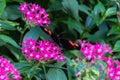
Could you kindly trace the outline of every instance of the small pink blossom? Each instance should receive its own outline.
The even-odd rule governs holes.
[[[23,2],[25,3],[21,3],[19,8],[18,8],[22,13],[25,19],[28,19],[26,20],[30,23],[34,23],[36,25],[40,25],[40,26],[44,25],[48,26],[50,23],[49,17],[47,16],[49,16],[45,10],[46,9],[42,8],[39,6],[35,4],[29,3]]]
[[[14,64],[11,64],[9,60],[6,59],[2,56],[0,56],[0,80],[11,80],[9,79],[17,80],[21,80],[21,77],[19,73],[15,68],[13,65]]]
[[[76,77],[80,77],[81,76],[81,72],[79,71],[80,72],[76,73]]]
[[[89,42],[84,42],[86,41],[79,40],[81,46],[80,51],[81,52],[82,52],[85,57],[89,60],[101,59],[99,60],[101,60],[104,54],[108,52],[112,54],[112,51],[107,44],[103,45],[103,44],[96,42],[98,43],[93,44]]]
[[[24,52],[26,57],[28,57],[30,59],[34,59],[38,61],[45,60],[43,61],[54,60],[59,61],[61,61],[59,60],[64,61],[64,55],[62,51],[61,51],[59,47],[57,47],[55,43],[47,40],[42,41],[42,40],[37,41],[32,39],[30,39],[26,40],[26,41],[22,43],[23,49],[22,47],[22,52]]]
[[[117,60],[113,60],[112,58],[108,57],[109,58],[105,57],[102,59],[107,63],[107,67],[106,72],[108,76],[111,80],[120,80],[120,62]],[[116,62],[116,66],[114,65]]]

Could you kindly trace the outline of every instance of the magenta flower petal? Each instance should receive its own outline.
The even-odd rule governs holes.
[[[64,61],[64,55],[62,51],[61,51],[59,47],[57,47],[55,43],[47,40],[42,41],[42,40],[37,41],[35,40],[30,39],[26,40],[24,43],[23,41],[22,47],[23,45],[22,50],[22,52],[26,54],[24,55],[30,59],[33,59],[38,61],[45,60],[43,61],[53,60],[60,61]]]
[[[14,65],[10,63],[10,61],[6,59],[2,56],[0,56],[0,80],[21,80],[22,77],[20,76],[19,72],[15,69]],[[12,75],[12,76],[11,77],[11,75]]]
[[[40,25],[40,26],[44,25],[48,26],[50,23],[49,16],[45,10],[46,9],[42,8],[39,6],[35,4],[29,3],[23,2],[25,3],[21,3],[19,8],[18,8],[22,13],[25,19],[27,19],[28,22],[33,23],[35,24],[33,25]]]

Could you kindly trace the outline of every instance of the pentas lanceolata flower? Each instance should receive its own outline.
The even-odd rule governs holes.
[[[6,59],[2,56],[0,56],[0,80],[21,80],[21,77],[19,73],[15,68],[13,64],[11,64],[9,60]]]
[[[106,71],[108,76],[111,80],[120,80],[120,62],[117,60],[113,60],[112,58],[108,57],[109,58],[104,57],[101,59],[107,63],[107,67]],[[115,64],[116,64],[116,65],[115,66]]]
[[[79,73],[76,73],[76,77],[79,78],[81,76],[81,72],[77,72]]]
[[[21,3],[19,9],[22,13],[23,14],[23,18],[28,19],[26,20],[30,23],[33,23],[34,25],[38,25],[42,26],[43,24],[48,26],[50,23],[48,15],[45,10],[45,9],[40,7],[40,6],[35,4],[29,3],[23,2],[25,3]]]
[[[37,41],[32,39],[30,39],[26,40],[26,41],[22,43],[23,49],[22,47],[22,52],[24,52],[26,57],[30,58],[28,59],[33,59],[39,61],[45,61],[54,60],[59,61],[61,61],[59,60],[64,61],[64,55],[62,51],[61,51],[59,47],[57,47],[55,43],[47,40],[42,41],[42,40]]]
[[[81,45],[81,47],[80,51],[82,52],[86,59],[94,61],[99,60],[103,60],[107,65],[106,72],[108,76],[109,79],[114,80],[120,80],[120,62],[117,60],[113,60],[113,59],[109,57],[105,57],[104,54],[108,52],[108,53],[112,54],[112,51],[107,44],[104,45],[100,43],[97,43],[93,44],[89,42],[86,42],[81,40],[79,41]]]
[[[92,60],[101,59],[104,54],[108,52],[112,54],[112,51],[107,44],[104,45],[100,43],[97,43],[93,44],[89,42],[86,42],[81,40],[79,41],[81,46],[80,52],[82,52],[85,57],[89,60]]]

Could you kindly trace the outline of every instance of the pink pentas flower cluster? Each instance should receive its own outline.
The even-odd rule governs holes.
[[[98,43],[93,44],[89,42],[86,42],[81,40],[79,41],[81,45],[81,49],[80,50],[83,54],[88,60],[93,60],[93,61],[97,60],[101,60],[105,62],[107,65],[106,71],[107,75],[110,80],[120,80],[120,62],[117,60],[113,60],[113,59],[109,57],[105,57],[104,54],[108,52],[108,53],[112,54],[112,51],[107,44],[104,44],[104,45],[100,43],[96,42]]]
[[[43,40],[45,41],[41,40],[37,41],[32,39],[27,39],[26,41],[22,43],[23,49],[22,47],[22,52],[26,54],[24,55],[30,59],[33,59],[39,61],[44,61],[53,60],[60,61],[64,61],[64,55],[62,51],[61,51],[59,47],[57,47],[55,43],[47,40]]]
[[[113,60],[113,59],[109,57],[107,58],[108,57],[104,57],[101,59],[107,63],[107,67],[106,71],[108,76],[111,80],[120,80],[120,62],[117,60]],[[115,64],[116,64],[116,65],[115,66]]]
[[[42,26],[43,24],[48,26],[50,23],[50,21],[47,13],[44,8],[42,8],[38,5],[30,3],[29,3],[23,2],[25,3],[21,3],[19,8],[18,8],[22,13],[25,18],[26,18],[28,22],[33,23],[36,25],[38,25]]]
[[[0,56],[0,80],[21,80],[21,77],[18,71],[16,70],[18,69],[15,69],[14,65],[10,63],[10,61],[6,59],[2,56]]]
[[[106,52],[107,54],[107,52],[112,54],[112,51],[107,44],[103,45],[103,44],[96,42],[98,43],[93,44],[89,42],[84,42],[86,41],[79,40],[79,41],[81,45],[81,49],[80,50],[87,59],[90,60],[102,59],[102,57]]]

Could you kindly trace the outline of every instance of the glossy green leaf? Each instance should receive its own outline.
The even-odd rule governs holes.
[[[32,64],[31,64],[27,62],[23,61],[24,62],[14,63],[15,67],[16,68],[22,73],[28,73],[26,72],[30,71],[31,67],[32,69]]]
[[[0,0],[0,16],[2,14],[6,6],[6,1],[4,0]]]
[[[55,0],[52,4],[47,10],[47,12],[56,11],[64,9],[63,8],[62,3],[61,5],[61,0]]]
[[[42,79],[38,76],[34,76],[36,80],[40,80]]]
[[[114,59],[120,59],[120,54],[118,53],[115,54],[111,57]]]
[[[11,20],[15,20],[21,17],[21,13],[18,9],[19,5],[11,5],[7,6],[7,8],[5,10],[7,14],[7,18]],[[4,14],[3,15],[4,17]]]
[[[33,27],[31,30],[26,33],[23,39],[23,41],[25,41],[30,38],[37,40],[39,38],[40,34],[40,28],[38,27]]]
[[[90,8],[85,5],[81,4],[80,6],[79,4],[79,10],[82,12],[86,13],[87,15],[91,15],[89,11],[90,11]]]
[[[52,66],[54,66],[58,67],[56,66],[61,67],[66,64],[65,63],[65,62],[60,61],[56,63]]]
[[[7,44],[5,45],[14,56],[18,61],[19,59],[19,49],[14,47],[14,46]]]
[[[11,37],[1,34],[0,35],[0,40],[1,40],[12,45],[17,48],[21,48],[20,47]]]
[[[120,34],[120,29],[119,25],[113,25],[111,29],[109,31],[107,35],[109,36],[110,35],[116,34]]]
[[[8,19],[8,16],[6,11],[4,10],[2,14],[0,16],[1,19],[6,20]]]
[[[99,42],[103,39],[101,39],[97,36],[96,35],[87,34],[83,37],[86,38],[90,41],[93,42]]]
[[[108,18],[110,19],[106,19],[106,21],[115,22],[113,23],[118,23],[118,19],[116,18]]]
[[[54,68],[50,68],[47,74],[47,76],[48,80],[62,80],[60,79],[64,80],[67,80],[67,78],[64,72],[60,69]]]
[[[97,5],[95,6],[94,10],[94,14],[97,15],[100,13],[103,15],[105,11],[105,8],[103,4],[99,1]]]
[[[64,7],[68,13],[69,14],[74,17],[77,21],[79,21],[79,17],[78,12],[79,6],[77,0],[62,0],[62,3]]]
[[[93,27],[93,26],[95,23],[92,17],[88,16],[85,23],[85,27],[89,28]]]
[[[2,46],[6,44],[7,43],[2,40],[0,40],[0,46]]]
[[[72,74],[72,76],[75,76],[75,73],[78,71],[75,70],[76,68],[77,67],[73,68],[74,64],[76,64],[74,60],[73,62],[70,58],[66,57],[67,68],[68,72]],[[73,64],[73,65],[72,66],[72,64]]]
[[[104,32],[108,31],[108,27],[107,23],[104,22],[100,24],[98,28],[99,28],[100,31],[104,31]]]
[[[0,22],[0,27],[7,30],[16,30],[16,28],[9,24],[5,22]]]
[[[103,30],[98,30],[100,31],[95,31],[97,32],[93,35],[96,36],[98,38],[100,39],[98,40],[102,40],[101,41],[106,39],[107,35],[106,37],[107,33],[107,31]]]
[[[87,65],[86,63],[85,63],[79,63],[77,66],[77,70],[82,72],[84,68],[85,69]]]
[[[24,0],[6,0],[6,2],[24,2]]]
[[[114,52],[120,52],[120,40],[116,41],[116,42],[113,49]]]
[[[40,37],[43,39],[52,40],[50,36],[46,34],[43,30],[41,30],[40,26],[34,26],[31,30],[26,33],[23,39],[24,42],[25,40],[31,38],[36,40]]]
[[[66,21],[63,22],[66,23],[68,26],[70,30],[76,29],[74,30],[78,31],[81,35],[83,32],[83,27],[84,27],[81,23],[77,23],[77,22],[71,19],[69,19]]]
[[[105,17],[112,16],[112,15],[116,15],[117,9],[116,7],[110,7],[110,9],[109,7],[105,13]]]

